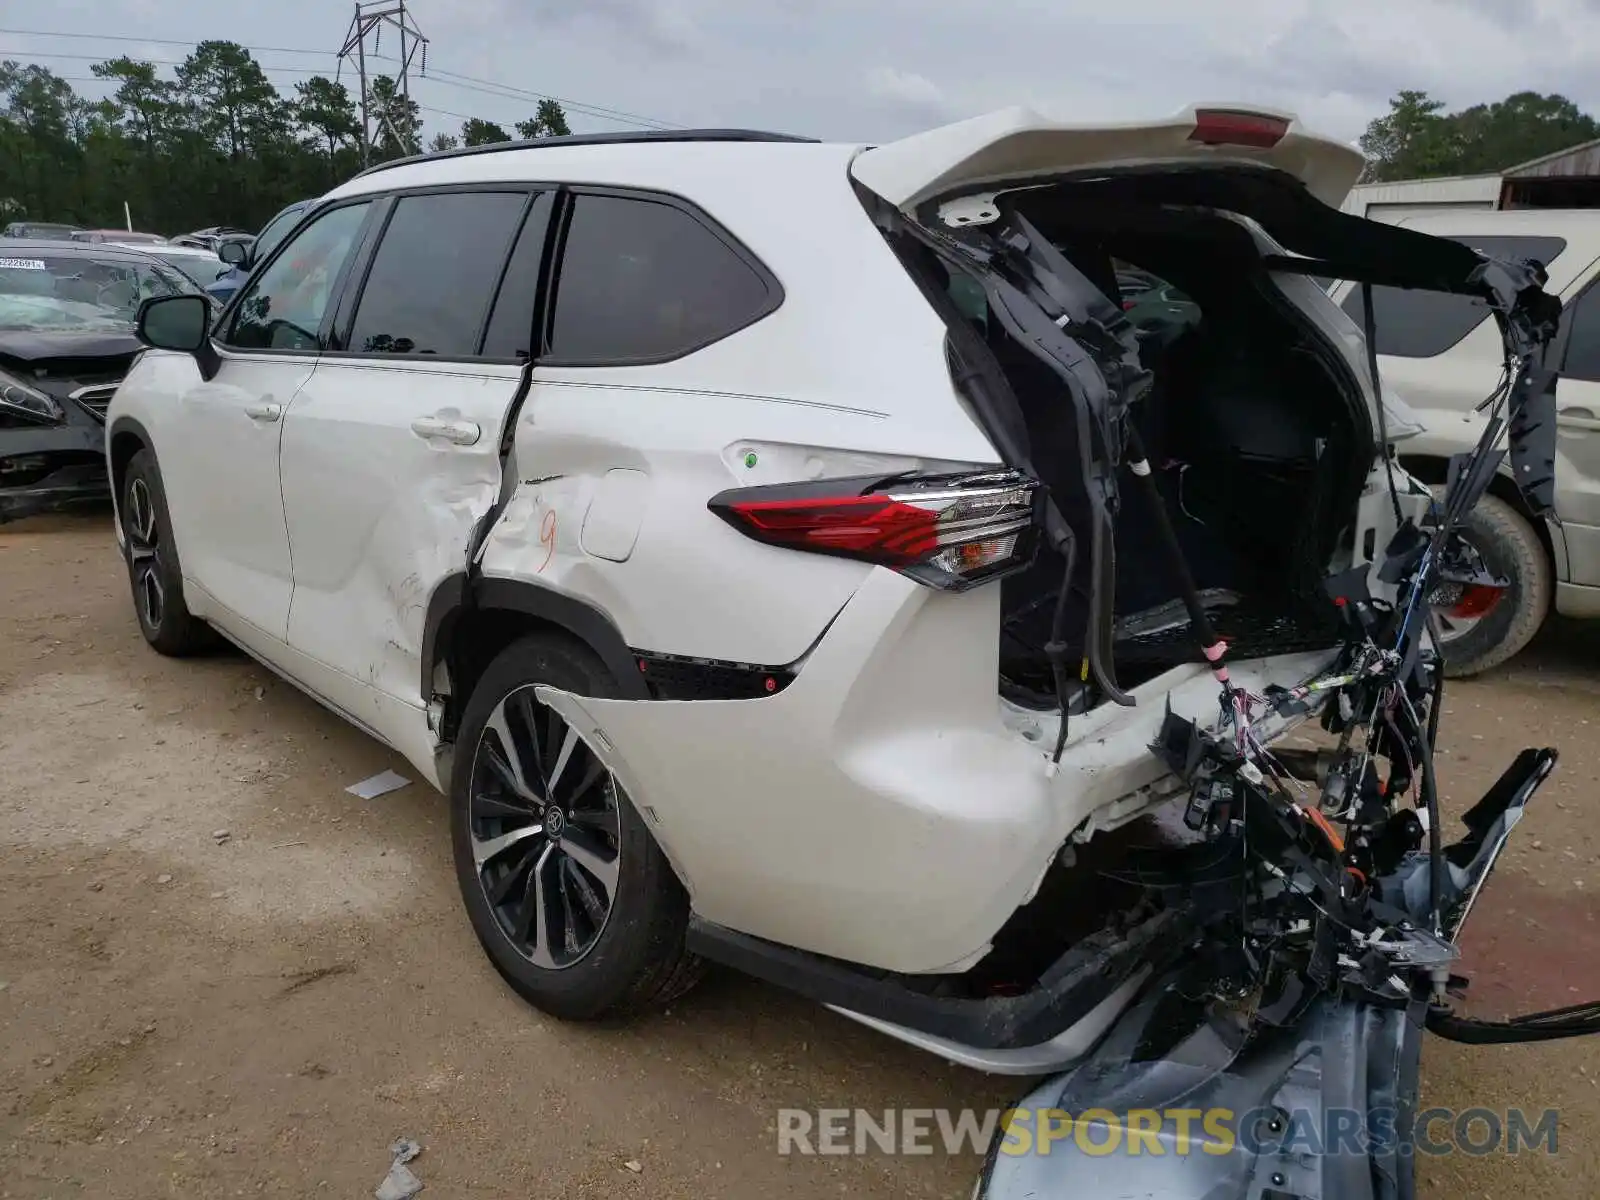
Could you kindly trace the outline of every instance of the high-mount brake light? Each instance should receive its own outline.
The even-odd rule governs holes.
[[[930,587],[958,592],[1029,566],[1038,548],[1040,488],[1038,482],[1014,470],[973,474],[891,478],[857,477],[735,489],[713,496],[707,507],[745,535],[770,545],[866,561],[895,569]]]
[[[1221,110],[1201,110],[1196,113],[1195,126],[1188,139],[1210,145],[1231,145],[1268,150],[1277,145],[1288,132],[1291,123],[1286,119],[1266,114]]]

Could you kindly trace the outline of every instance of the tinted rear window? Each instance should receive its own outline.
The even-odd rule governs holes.
[[[723,238],[689,212],[665,202],[585,193],[578,196],[566,236],[555,302],[549,349],[554,360],[595,364],[661,361],[691,352],[749,325],[771,310],[775,301],[762,275]]]
[[[1490,314],[1486,301],[1461,295],[1374,286],[1372,291],[1377,351],[1379,355],[1426,359],[1443,353],[1462,341]],[[1564,251],[1567,242],[1559,237],[1465,236],[1452,238],[1490,257],[1515,260],[1534,259],[1548,266]],[[1355,287],[1341,304],[1345,312],[1360,328],[1365,322],[1361,287]]]

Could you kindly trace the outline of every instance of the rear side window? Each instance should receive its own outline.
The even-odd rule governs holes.
[[[1377,354],[1386,356],[1425,358],[1442,354],[1463,340],[1490,314],[1487,302],[1473,297],[1419,290],[1373,287],[1372,292]],[[1548,266],[1564,251],[1567,242],[1559,237],[1464,236],[1452,238],[1490,257],[1515,260],[1534,259]],[[1361,287],[1357,286],[1344,299],[1342,308],[1358,327],[1364,327],[1364,309]]]
[[[578,194],[567,230],[551,325],[547,361],[595,365],[661,361],[687,354],[749,325],[776,307],[779,290],[735,246],[697,217],[673,204],[629,197]]]
[[[354,352],[468,358],[476,356],[481,332],[529,197],[521,192],[474,192],[407,196],[399,200],[383,234],[355,312],[346,348]]]
[[[1570,322],[1566,354],[1562,367],[1562,376],[1572,379],[1600,383],[1600,285],[1590,285],[1569,308],[1565,318]]]

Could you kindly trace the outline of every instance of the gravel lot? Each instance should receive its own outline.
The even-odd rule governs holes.
[[[388,1165],[388,1143],[409,1134],[426,1148],[413,1165],[433,1196],[967,1197],[978,1164],[972,1157],[778,1157],[775,1118],[780,1107],[1003,1106],[1026,1086],[946,1066],[752,980],[719,973],[670,1012],[621,1029],[563,1026],[527,1008],[508,991],[479,952],[455,897],[442,799],[421,784],[366,802],[342,788],[388,766],[410,776],[409,766],[238,655],[175,663],[148,651],[138,634],[105,517],[32,521],[0,529],[0,1012],[0,1197],[370,1196]],[[1441,780],[1452,807],[1471,802],[1523,744],[1557,744],[1564,757],[1473,922],[1479,1009],[1560,1005],[1600,994],[1599,848],[1593,807],[1600,770],[1600,629],[1556,630],[1496,677],[1452,688]],[[1600,1196],[1600,1041],[1475,1050],[1432,1040],[1425,1053],[1425,1101],[1446,1106],[1561,1108],[1560,1154],[1426,1160],[1422,1168],[1424,1197]]]

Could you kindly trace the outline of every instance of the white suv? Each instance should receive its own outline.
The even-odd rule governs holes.
[[[201,300],[150,302],[141,313],[142,356],[110,405],[108,446],[138,621],[157,651],[185,655],[219,633],[400,753],[450,797],[458,878],[473,927],[499,971],[534,1004],[568,1018],[621,1013],[677,995],[708,957],[780,982],[901,1037],[993,1071],[1044,1071],[1078,1054],[1174,943],[1166,910],[1071,862],[1183,787],[1150,751],[1168,705],[1215,725],[1217,682],[1180,600],[1195,594],[1230,649],[1232,680],[1255,692],[1312,678],[1342,640],[1327,577],[1372,577],[1401,509],[1420,515],[1426,491],[1376,466],[1379,420],[1358,331],[1312,278],[1320,259],[1439,277],[1481,261],[1462,247],[1337,214],[1361,156],[1278,115],[1195,109],[1153,124],[1080,129],[1013,109],[873,149],[730,131],[571,138],[433,154],[369,170],[317,202],[208,331]],[[1135,268],[1185,296],[1140,326],[1116,303],[1116,263]],[[1194,578],[1189,588],[1163,551],[1167,515]]]

